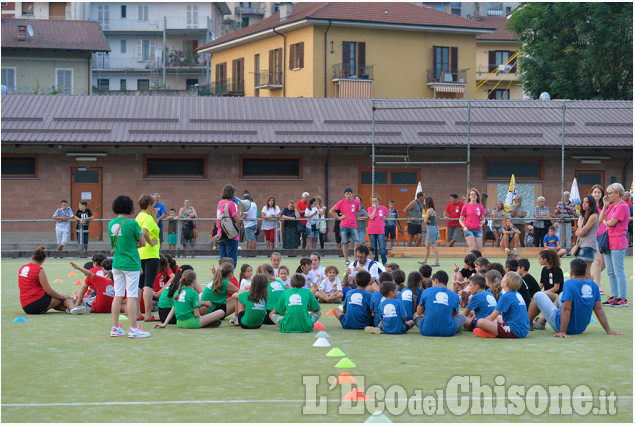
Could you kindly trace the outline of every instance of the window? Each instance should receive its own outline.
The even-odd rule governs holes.
[[[216,66],[215,78],[215,82],[218,84],[223,84],[226,82],[227,78],[227,64],[228,63],[225,62],[218,64]]]
[[[108,69],[109,67],[109,54],[106,52],[97,52],[93,54],[93,68],[98,69]]]
[[[141,21],[147,22],[148,20],[148,5],[138,5],[138,20]]]
[[[290,47],[289,69],[300,69],[304,67],[304,42],[299,42],[301,43],[292,44]]]
[[[441,82],[458,82],[458,47],[433,46],[433,64],[434,80]]]
[[[98,88],[100,92],[110,91],[109,90],[109,79],[98,79]]]
[[[503,159],[499,160],[487,160],[485,164],[485,174],[484,179],[503,180],[509,180],[512,174],[514,174],[516,179],[535,180],[543,180],[543,165],[542,161],[530,160],[525,161],[519,160],[512,160]]]
[[[56,69],[56,82],[55,86],[58,91],[59,89],[62,94],[73,94],[73,69]]]
[[[504,65],[515,52],[511,51],[489,51],[489,72],[497,71],[507,73],[516,73],[517,69],[516,64],[516,58],[506,65]]]
[[[241,28],[245,28],[245,27],[249,26],[249,21],[250,23],[249,17],[245,16],[243,16],[241,20]]]
[[[33,2],[23,2],[22,5],[22,14],[25,15],[33,15]]]
[[[1,84],[7,87],[7,91],[10,93],[15,91],[16,87],[16,68],[2,68],[1,73]]]
[[[190,90],[195,88],[198,83],[198,79],[186,79],[186,90]]]
[[[248,179],[253,178],[291,179],[302,179],[302,156],[267,156],[267,157],[251,155],[242,155],[240,158],[240,178],[244,178]]]
[[[269,84],[282,84],[282,50],[281,48],[272,50],[269,51]]]
[[[120,90],[123,91],[127,90],[127,83],[126,79],[121,79],[120,82]]]
[[[127,45],[126,40],[121,40],[120,43],[120,50],[122,54],[128,53],[127,52]]]
[[[495,100],[509,100],[509,90],[507,89],[497,89],[490,91],[488,94],[488,99]]]
[[[155,60],[156,48],[156,40],[137,40],[137,62],[145,62]]]
[[[167,156],[159,155],[144,155],[144,178],[178,177],[191,178],[207,178],[207,156],[199,155],[171,155]]]
[[[391,185],[415,185],[418,183],[417,172],[391,172]]]
[[[109,28],[109,6],[108,4],[104,4],[102,5],[97,5],[97,20],[101,26],[102,30],[108,30]]]
[[[342,73],[345,78],[356,76],[361,76],[366,73],[365,70],[365,42],[358,42],[342,41]]]
[[[576,175],[577,181],[579,186],[592,186],[596,184],[603,185],[604,175],[604,171],[576,171]]]
[[[462,6],[461,2],[452,2],[451,5],[451,14],[459,16],[461,16],[461,6]]]
[[[240,92],[244,92],[244,58],[240,58],[232,61],[232,91],[240,93]]]
[[[121,18],[126,18],[127,16],[127,10],[126,5],[121,5]]]
[[[379,171],[375,171],[375,185],[383,185],[388,184],[388,172]],[[366,171],[361,171],[361,184],[372,184],[372,172]]]
[[[1,170],[2,177],[37,177],[37,157],[35,154],[31,155],[27,154],[5,154],[7,155],[2,155]]]
[[[188,5],[187,8],[187,15],[186,28],[190,29],[199,28],[198,7],[197,5]]]
[[[138,81],[137,79],[138,89],[140,91],[145,91],[149,90],[149,80],[147,79],[139,79]]]

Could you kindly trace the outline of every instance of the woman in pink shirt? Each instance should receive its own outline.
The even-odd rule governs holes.
[[[605,254],[606,267],[611,291],[611,298],[602,304],[618,307],[627,307],[627,285],[626,276],[624,268],[624,259],[626,250],[628,246],[626,233],[630,217],[630,211],[628,205],[623,201],[622,197],[625,191],[622,185],[618,183],[613,183],[607,187],[606,191],[607,195],[603,198],[603,207],[599,219],[606,226],[608,233],[609,250]]]
[[[380,204],[380,197],[376,192],[371,198],[371,205],[368,209],[368,226],[367,230],[371,246],[375,252],[381,254],[382,265],[387,263],[385,240],[385,226],[384,221],[390,214],[389,210],[384,206]]]
[[[463,206],[459,220],[459,222],[463,230],[465,239],[471,250],[475,250],[482,251],[482,227],[485,221],[485,208],[480,203],[480,194],[477,189],[471,188],[468,194],[468,202]]]

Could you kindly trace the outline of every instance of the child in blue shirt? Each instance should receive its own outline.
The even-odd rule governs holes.
[[[522,278],[517,272],[507,272],[503,278],[501,283],[502,289],[506,292],[499,299],[495,309],[488,317],[477,321],[477,327],[474,331],[474,335],[481,337],[516,338],[525,338],[529,331],[529,319],[525,302],[521,294],[517,292],[523,283]],[[503,323],[496,320],[499,314],[502,315]]]
[[[371,280],[371,275],[367,271],[363,270],[358,272],[354,278],[357,288],[347,291],[343,306],[343,311],[336,307],[333,311],[336,317],[341,323],[344,329],[363,329],[373,323],[370,304],[371,300],[371,293],[366,290]]]
[[[487,285],[485,277],[481,275],[472,275],[468,287],[471,294],[471,299],[466,309],[463,313],[466,318],[466,320],[464,328],[469,331],[473,331],[479,319],[488,317],[494,310],[497,304],[497,300],[491,293],[486,291]]]
[[[380,303],[384,301],[385,297],[381,293],[380,291],[376,291],[371,294],[371,313],[373,317],[374,327],[378,327],[380,321],[378,312]],[[378,283],[380,284],[385,281],[392,281],[392,272],[382,272],[379,276]]]
[[[401,300],[406,310],[407,320],[412,320],[418,304],[418,299],[417,295],[423,279],[422,275],[416,271],[409,273],[407,281],[407,287],[400,291],[398,298]]]
[[[560,257],[566,254],[566,250],[560,247],[560,241],[559,237],[555,234],[557,229],[553,226],[549,226],[548,234],[544,236],[543,241],[543,247],[546,249],[551,249],[555,250]]]
[[[378,310],[380,319],[379,327],[366,327],[365,332],[371,334],[377,334],[383,331],[385,334],[405,334],[415,323],[411,320],[407,320],[406,315],[406,310],[403,303],[398,298],[397,284],[394,282],[381,282],[380,291],[385,299],[380,305]]]
[[[419,327],[421,334],[425,336],[441,336],[443,337],[452,336],[459,330],[461,330],[465,322],[465,316],[461,314],[457,314],[459,310],[459,296],[454,292],[448,289],[447,285],[449,278],[446,272],[442,271],[438,271],[432,276],[433,282],[432,287],[423,291],[421,299],[417,308],[417,314],[414,318],[415,325]]]

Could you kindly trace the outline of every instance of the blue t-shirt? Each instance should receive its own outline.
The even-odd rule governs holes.
[[[401,300],[406,312],[406,316],[407,320],[412,320],[415,306],[415,301],[413,297],[413,293],[412,290],[406,287],[399,294],[399,299]]]
[[[572,305],[570,317],[566,333],[571,335],[580,334],[586,329],[590,322],[594,306],[597,301],[601,301],[598,285],[591,280],[570,279],[565,281],[563,291],[559,298],[562,302],[571,301]],[[562,306],[556,314],[555,321],[559,329]]]
[[[158,217],[164,214],[168,214],[167,213],[165,206],[161,203],[158,204],[153,206],[153,210],[157,212],[155,217]],[[158,226],[161,230],[163,227],[163,220],[158,221]]]
[[[425,336],[453,336],[457,330],[457,324],[452,318],[452,311],[458,312],[460,308],[458,295],[446,288],[442,287],[434,286],[423,291],[419,304],[425,307],[424,318],[420,324],[420,333]]]
[[[419,304],[422,296],[423,290],[424,289],[418,288],[416,289],[417,301],[417,305]]]
[[[385,297],[378,291],[371,294],[370,308],[373,310],[375,314],[374,319],[374,327],[378,327],[380,321],[379,314],[379,307],[380,303],[384,301]]]
[[[387,227],[391,228],[396,227],[396,222],[394,219],[398,218],[398,213],[396,209],[392,210],[389,210],[389,215],[386,217],[385,222],[385,227]]]
[[[473,294],[467,308],[474,311],[475,316],[475,320],[483,318],[487,318],[494,310],[497,304],[496,298],[489,292],[483,291]]]
[[[371,324],[371,308],[370,304],[371,300],[371,293],[362,289],[355,289],[347,292],[343,306],[346,312],[342,321],[343,329],[363,329]]]
[[[512,333],[518,338],[523,338],[527,336],[530,327],[526,304],[521,294],[516,291],[509,291],[501,295],[495,309],[501,312],[503,320],[509,326]]]
[[[554,234],[553,236],[549,236],[548,234],[544,236],[543,242],[545,245],[546,243],[548,247],[557,247],[556,241],[557,242],[561,241],[560,240],[558,236]]]
[[[406,316],[406,310],[402,301],[398,299],[385,299],[379,306],[379,312],[380,320],[383,321],[382,326],[383,332],[387,334],[402,334],[406,333],[407,329],[403,320]]]

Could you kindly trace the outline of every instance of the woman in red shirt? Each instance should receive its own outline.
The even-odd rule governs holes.
[[[19,286],[21,306],[26,314],[40,314],[44,313],[50,309],[55,309],[59,311],[69,311],[74,305],[69,295],[61,294],[54,290],[50,285],[42,265],[46,258],[46,251],[44,247],[40,247],[32,254],[32,262],[25,265],[20,268],[18,282]]]

